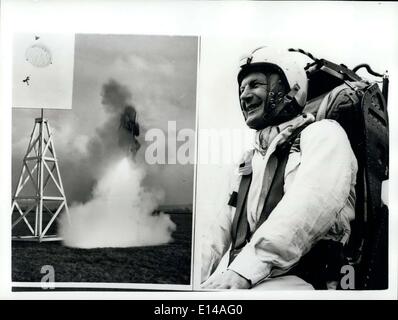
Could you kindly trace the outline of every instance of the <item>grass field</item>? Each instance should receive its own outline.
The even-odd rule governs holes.
[[[24,242],[12,241],[12,281],[21,282],[39,282],[43,276],[40,272],[42,265],[51,265],[55,269],[55,282],[105,282],[159,284],[190,284],[191,256],[192,230],[192,214],[177,214],[171,213],[170,217],[176,223],[177,228],[173,235],[174,242],[165,245],[157,246],[122,248],[79,249],[64,247],[61,242]]]

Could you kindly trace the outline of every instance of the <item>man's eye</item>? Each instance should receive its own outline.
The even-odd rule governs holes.
[[[266,85],[267,84],[262,82],[256,81],[255,82],[251,82],[249,83],[245,86],[240,88],[240,93],[242,94],[246,88],[253,89]]]
[[[254,88],[261,86],[267,85],[263,82],[254,82],[252,86]]]

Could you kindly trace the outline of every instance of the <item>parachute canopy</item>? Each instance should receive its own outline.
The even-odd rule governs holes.
[[[46,67],[52,63],[52,58],[51,51],[45,46],[42,44],[36,43],[27,48],[27,49],[25,53],[25,57],[27,61],[31,63],[33,66],[42,68]]]

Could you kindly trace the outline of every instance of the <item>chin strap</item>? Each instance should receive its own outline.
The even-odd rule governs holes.
[[[300,113],[302,109],[297,102],[295,98],[300,88],[298,84],[296,83],[286,96],[277,99],[275,104],[275,91],[270,91],[267,105],[271,112],[264,114],[264,122],[266,126],[279,124],[288,120]],[[281,94],[278,92],[278,96]]]

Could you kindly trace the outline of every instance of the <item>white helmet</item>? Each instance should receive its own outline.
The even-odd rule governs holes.
[[[302,55],[295,52],[288,51],[288,49],[283,50],[273,49],[266,47],[261,47],[256,49],[248,56],[241,59],[240,68],[241,68],[238,75],[238,82],[240,87],[241,82],[246,75],[254,70],[260,71],[269,70],[273,70],[278,72],[282,78],[284,78],[290,87],[291,93],[294,89],[294,98],[299,106],[304,107],[307,101],[308,81],[306,73],[304,69],[305,63],[302,57]]]

